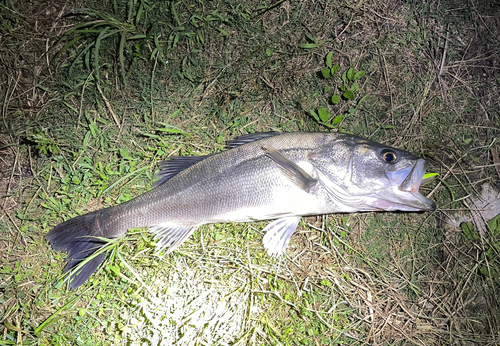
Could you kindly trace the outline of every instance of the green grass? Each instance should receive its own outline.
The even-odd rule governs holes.
[[[161,337],[165,343],[223,345],[441,344],[496,344],[499,333],[498,231],[494,224],[486,235],[463,230],[451,222],[459,214],[468,216],[475,208],[471,198],[481,193],[481,184],[499,185],[498,157],[500,132],[499,102],[499,10],[494,4],[457,1],[406,2],[284,1],[204,1],[163,2],[118,0],[110,2],[52,3],[13,1],[0,4],[1,66],[0,165],[0,255],[0,345],[32,345],[157,344]],[[269,258],[261,244],[264,223],[205,225],[174,253],[164,257],[154,253],[154,242],[147,230],[132,230],[114,246],[112,255],[86,285],[75,291],[66,291],[61,275],[66,255],[52,250],[43,237],[57,223],[83,213],[126,201],[150,189],[157,162],[169,156],[208,154],[224,150],[224,142],[239,135],[259,131],[329,131],[331,126],[428,157],[439,178],[422,189],[436,201],[439,210],[432,213],[373,213],[304,218],[283,259]],[[326,78],[322,69],[340,65],[333,78]],[[354,86],[353,98],[331,99]],[[366,73],[356,80],[347,76],[349,69]]]

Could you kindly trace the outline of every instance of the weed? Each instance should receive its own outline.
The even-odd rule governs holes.
[[[101,48],[103,41],[107,39],[114,40],[118,37],[119,43],[116,55],[118,59],[120,68],[120,73],[123,83],[126,83],[125,62],[125,54],[132,51],[127,43],[136,41],[132,56],[133,59],[144,58],[140,47],[150,41],[155,45],[155,50],[152,56],[165,64],[167,63],[161,47],[157,45],[158,41],[137,27],[141,20],[144,10],[144,6],[142,2],[136,12],[132,7],[129,7],[128,20],[121,20],[113,16],[103,12],[90,9],[85,9],[75,10],[67,15],[88,16],[94,19],[93,20],[77,24],[72,28],[63,34],[61,38],[57,41],[54,47],[62,46],[53,57],[53,61],[57,60],[59,56],[67,50],[79,47],[79,41],[84,41],[83,45],[77,53],[69,68],[70,75],[75,65],[81,61],[86,68],[94,70],[97,82],[100,83]],[[132,23],[131,18],[135,11],[135,17]]]
[[[482,236],[472,222],[465,222],[460,225],[464,236],[471,242],[475,244],[476,248],[480,249],[480,254],[477,260],[479,265],[478,272],[482,275],[492,280],[498,280],[500,276],[500,214],[487,222],[488,233],[486,235]]]
[[[186,10],[180,11],[180,7],[185,5],[181,2],[171,2],[167,4],[150,3],[149,1],[130,1],[125,14],[120,12],[115,1],[115,15],[91,9],[80,9],[69,12],[66,16],[90,17],[91,20],[77,24],[63,34],[53,47],[57,52],[52,60],[57,61],[61,54],[69,50],[75,50],[75,56],[69,67],[70,75],[78,63],[83,63],[84,68],[95,71],[95,78],[100,85],[101,79],[100,66],[108,63],[103,61],[104,52],[114,50],[113,54],[119,63],[119,69],[122,82],[127,83],[127,70],[126,65],[133,66],[137,60],[152,61],[158,61],[165,67],[168,62],[167,57],[168,53],[176,49],[177,45],[185,41],[192,51],[184,57],[181,64],[182,68],[181,76],[193,82],[195,78],[188,65],[194,61],[194,54],[199,53],[205,42],[205,31],[212,22],[227,23],[230,18],[220,15],[216,9],[208,13],[196,11],[186,18]],[[166,20],[155,21],[154,13],[168,9],[171,16]],[[105,41],[113,42],[118,41],[117,45],[107,44],[104,48]],[[171,7],[165,9],[166,4]]]
[[[368,95],[366,95],[358,101],[354,103],[356,98],[356,94],[360,89],[359,80],[365,75],[365,71],[357,71],[352,67],[342,73],[341,80],[335,79],[340,68],[339,64],[333,65],[332,61],[333,51],[327,54],[325,63],[326,67],[321,70],[321,74],[324,79],[331,80],[334,82],[333,86],[326,86],[323,93],[328,94],[333,90],[333,94],[330,99],[330,100],[333,105],[337,105],[343,101],[350,101],[348,111],[344,114],[339,114],[332,118],[330,111],[325,107],[318,108],[317,111],[311,110],[310,113],[316,122],[328,128],[334,128],[340,125],[345,118],[350,115],[354,115],[358,110],[362,103]]]
[[[40,154],[49,155],[57,155],[60,151],[57,142],[51,138],[46,135],[42,130],[38,130],[27,137],[28,140],[34,144],[37,150]]]

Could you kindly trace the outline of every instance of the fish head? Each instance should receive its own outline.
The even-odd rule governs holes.
[[[408,211],[427,211],[436,209],[435,203],[421,194],[419,190],[428,164],[427,161],[408,152],[387,146],[371,141],[360,139],[352,143],[351,157],[347,167],[346,177],[352,185],[349,189],[355,194],[366,196],[365,204],[377,210],[391,211],[395,210]]]
[[[343,134],[334,139],[329,143],[321,147],[320,151],[314,156],[315,166],[320,172],[323,184],[334,202],[344,210],[353,211],[374,211],[378,210],[393,211],[428,211],[433,210],[437,207],[433,201],[423,196],[419,191],[427,166],[427,161],[405,151],[351,135]]]

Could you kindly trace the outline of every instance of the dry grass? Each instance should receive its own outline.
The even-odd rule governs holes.
[[[71,8],[87,7],[113,14],[112,4],[86,2],[81,4],[14,1],[0,6],[0,98],[2,106],[0,128],[0,316],[2,344],[140,344],[132,331],[142,330],[144,341],[162,328],[155,316],[174,314],[180,331],[208,344],[332,344],[337,341],[350,344],[495,345],[500,343],[499,279],[480,273],[480,267],[499,265],[485,255],[489,248],[497,258],[500,240],[487,233],[472,241],[451,220],[475,211],[473,200],[484,183],[499,187],[500,87],[499,5],[494,2],[458,1],[437,2],[359,1],[353,3],[307,0],[299,2],[283,1],[266,10],[257,2],[188,2],[191,7],[179,7],[179,19],[188,30],[191,15],[209,16],[216,9],[229,19],[192,31],[204,37],[203,44],[183,36],[167,54],[168,65],[149,59],[156,45],[150,40],[142,47],[144,59],[127,55],[128,85],[121,84],[119,59],[113,53],[119,42],[110,40],[101,60],[100,85],[95,81],[95,72],[78,63],[70,76],[67,69],[83,42],[50,63],[51,48],[64,32],[90,17],[61,17]],[[162,259],[154,256],[149,235],[135,231],[120,248],[127,265],[115,257],[84,288],[75,293],[53,288],[65,256],[51,251],[42,236],[63,218],[135,197],[149,184],[155,160],[169,155],[204,154],[222,149],[224,141],[249,131],[284,130],[319,130],[307,112],[324,104],[335,115],[348,111],[346,104],[332,105],[323,90],[330,82],[318,77],[328,51],[344,69],[351,66],[367,72],[360,95],[370,94],[361,111],[343,121],[342,129],[428,157],[441,180],[426,188],[440,208],[431,214],[357,214],[305,219],[283,260],[266,258],[260,245],[259,225],[206,226],[175,255]],[[210,305],[229,333],[217,340],[208,319],[205,328],[171,311],[184,298],[184,306],[199,310],[196,298],[210,299],[203,290],[214,291]],[[76,165],[81,159],[93,166],[100,161],[121,172],[98,184],[96,171],[84,178]],[[101,186],[115,182],[130,172],[131,166],[145,169],[101,195]],[[160,121],[184,130],[192,137],[164,135]],[[97,134],[82,144],[91,120],[95,121]],[[232,315],[215,312],[226,296]],[[309,36],[323,43],[314,49],[301,49],[298,45],[311,42]],[[169,32],[162,31],[158,41],[166,48]],[[35,330],[54,315],[52,323],[35,335]],[[65,184],[66,177],[82,179],[81,184]],[[238,325],[227,324],[233,316],[244,316]],[[167,7],[164,20],[173,22],[173,11]],[[119,148],[129,151],[131,159],[120,156]],[[60,203],[57,210],[49,199]]]

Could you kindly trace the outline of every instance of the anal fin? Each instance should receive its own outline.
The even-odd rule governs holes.
[[[172,252],[184,242],[200,225],[183,225],[169,222],[165,222],[153,226],[148,229],[154,235],[154,239],[158,240],[156,247],[156,251],[159,252],[163,250],[163,249],[167,249],[165,254],[168,254]]]
[[[263,243],[264,247],[267,251],[270,256],[278,256],[283,255],[290,241],[291,237],[297,226],[301,218],[300,216],[290,216],[288,217],[280,218],[268,224],[262,231],[266,232],[263,238]]]

